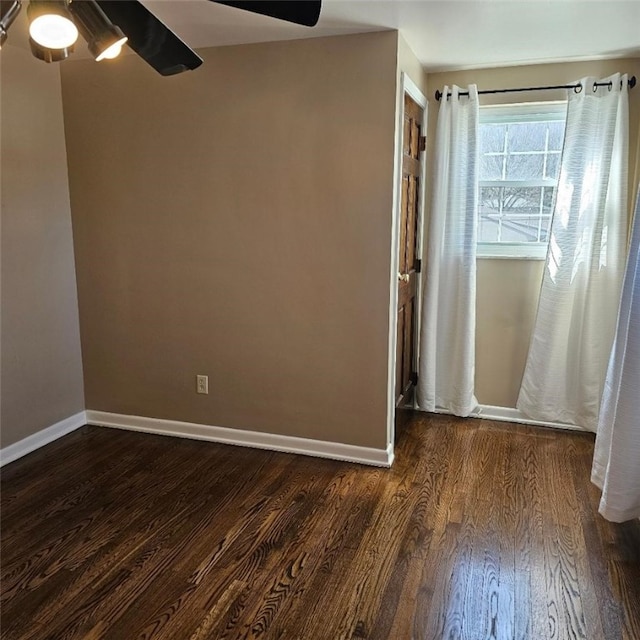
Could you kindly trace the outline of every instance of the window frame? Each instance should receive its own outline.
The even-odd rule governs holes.
[[[479,124],[514,124],[530,122],[558,121],[560,115],[566,123],[567,100],[556,101],[523,103],[515,103],[500,105],[485,105],[480,107]],[[548,247],[548,241],[544,243],[530,242],[489,242],[478,241],[476,245],[477,258],[527,259],[534,260],[541,260],[546,258]],[[557,180],[542,177],[525,180],[478,180],[478,198],[482,187],[532,187],[536,188],[545,187],[557,188]],[[547,138],[544,151],[520,151],[512,155],[527,155],[544,154],[545,160],[549,154]],[[506,147],[502,152],[495,152],[495,156],[503,156],[509,152]],[[546,161],[543,167],[543,176],[546,170]],[[558,155],[561,157],[562,149]],[[478,211],[478,220],[480,215]]]

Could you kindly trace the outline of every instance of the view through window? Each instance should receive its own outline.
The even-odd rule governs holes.
[[[488,256],[545,257],[548,243],[548,236],[559,172],[560,157],[563,143],[566,109],[566,103],[523,104],[480,108],[479,222],[478,227],[478,255]]]

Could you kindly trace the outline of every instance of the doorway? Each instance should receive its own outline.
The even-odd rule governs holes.
[[[418,354],[422,289],[421,283],[423,218],[425,182],[425,160],[427,117],[427,100],[416,85],[403,72],[402,77],[402,90],[398,105],[399,116],[398,127],[399,135],[397,156],[396,199],[397,212],[394,247],[397,251],[397,277],[393,279],[395,288],[391,312],[395,314],[396,329],[392,335],[395,342],[393,351],[394,367],[390,371],[390,406],[392,410],[390,418],[390,447],[395,442],[411,409],[415,408],[415,390],[418,379]]]

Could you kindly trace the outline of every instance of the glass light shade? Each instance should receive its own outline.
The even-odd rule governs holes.
[[[69,47],[75,43],[78,37],[78,30],[75,25],[70,19],[58,14],[51,13],[41,15],[33,19],[30,24],[29,31],[31,38],[36,42],[42,46],[51,49],[64,49]]]
[[[114,43],[105,49],[96,57],[96,61],[100,61],[104,59],[113,59],[120,55],[122,50],[122,46],[127,42],[128,38],[124,36]]]

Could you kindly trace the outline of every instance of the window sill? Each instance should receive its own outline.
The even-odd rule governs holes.
[[[490,260],[517,260],[538,261],[542,261],[546,260],[546,256],[534,255],[526,255],[518,254],[514,255],[502,254],[498,255],[480,254],[475,255],[477,259]]]
[[[547,255],[548,245],[545,243],[533,244],[535,243],[512,243],[478,242],[476,248],[477,258],[488,259],[545,260]]]

